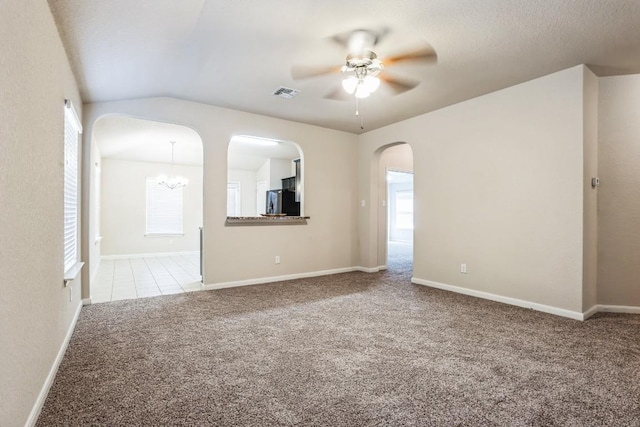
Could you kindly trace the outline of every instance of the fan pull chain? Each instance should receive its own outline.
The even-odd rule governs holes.
[[[360,114],[359,109],[359,98],[357,97],[355,97],[356,103],[356,110],[355,112],[357,117],[360,117],[360,126],[361,130],[364,130],[363,118]]]

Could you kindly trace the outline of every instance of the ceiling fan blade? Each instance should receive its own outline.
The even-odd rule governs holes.
[[[349,94],[340,86],[324,96],[325,99],[328,99],[340,101],[346,101],[350,100],[354,98],[354,96]]]
[[[401,54],[389,57],[382,60],[383,64],[386,66],[391,66],[401,62],[414,61],[418,61],[432,63],[437,63],[437,54],[433,48],[429,45],[424,47],[416,50]]]
[[[340,72],[342,68],[339,66],[292,66],[291,71],[291,75],[294,80],[298,80],[330,74]]]
[[[338,34],[328,37],[328,39],[334,42],[340,46],[341,48],[348,49],[349,40],[353,31],[350,31]]]
[[[384,27],[379,29],[376,33],[376,37],[374,45],[376,45],[380,44],[383,39],[387,37],[390,32],[390,30],[388,27]]]
[[[412,89],[418,86],[420,82],[410,79],[402,79],[385,74],[380,73],[379,78],[388,85],[396,94],[400,94]]]

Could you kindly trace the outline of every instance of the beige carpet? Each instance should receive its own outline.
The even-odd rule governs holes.
[[[375,274],[352,273],[266,285],[99,304],[85,307],[37,425],[42,426],[135,426],[139,425],[296,426],[640,426],[640,316],[600,314],[585,323],[410,284],[410,265],[402,258],[391,259],[389,271]]]

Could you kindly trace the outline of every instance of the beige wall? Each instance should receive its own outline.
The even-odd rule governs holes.
[[[387,201],[387,193],[386,174],[387,170],[392,170],[408,172],[413,172],[413,153],[410,145],[406,144],[398,144],[384,150],[380,155],[378,178],[378,200],[371,202],[377,204],[379,213],[378,220],[378,247],[377,266],[386,266],[387,262],[387,249],[388,207],[384,201]]]
[[[211,284],[350,267],[357,264],[356,206],[357,200],[357,135],[196,103],[168,98],[154,98],[139,100],[85,105],[85,146],[89,146],[92,126],[96,119],[105,114],[119,114],[188,126],[197,131],[203,140],[204,156],[204,184],[205,284]],[[287,226],[226,226],[227,146],[233,135],[245,134],[295,142],[303,151],[305,202],[305,214],[311,217],[307,225]],[[281,258],[281,264],[275,265],[274,258],[278,254]]]
[[[0,196],[0,275],[2,282],[0,297],[0,424],[4,427],[23,426],[28,420],[80,304],[80,280],[73,282],[71,288],[63,288],[63,166],[64,98],[70,98],[81,114],[82,104],[65,53],[46,1],[3,0],[0,4],[0,113],[0,181],[2,185]]]
[[[575,312],[582,312],[583,218],[583,97],[584,67],[579,66],[404,121],[361,135],[359,147],[360,175],[360,196],[367,204],[359,213],[361,265],[375,267],[377,252],[377,211],[370,202],[377,196],[376,176],[379,148],[401,140],[413,146],[415,211],[414,278],[527,301]],[[468,274],[460,274],[460,263],[467,263]]]
[[[199,251],[199,228],[202,224],[202,167],[198,166],[174,165],[174,174],[188,178],[189,183],[183,190],[184,236],[145,237],[146,223],[146,177],[155,177],[161,174],[169,174],[172,165],[165,163],[156,163],[103,158],[101,163],[102,181],[101,216],[102,256]]]
[[[599,148],[598,155],[601,184],[598,191],[598,208],[599,212],[598,235],[598,303],[607,305],[640,306],[640,141],[640,75],[608,77],[601,78],[599,82]]]

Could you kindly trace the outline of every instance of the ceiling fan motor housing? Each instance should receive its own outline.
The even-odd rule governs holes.
[[[364,50],[360,55],[351,54],[347,55],[346,63],[342,70],[344,72],[351,72],[355,71],[356,75],[367,75],[374,76],[378,74],[383,68],[381,61],[377,59],[377,56],[375,52],[368,50]]]

